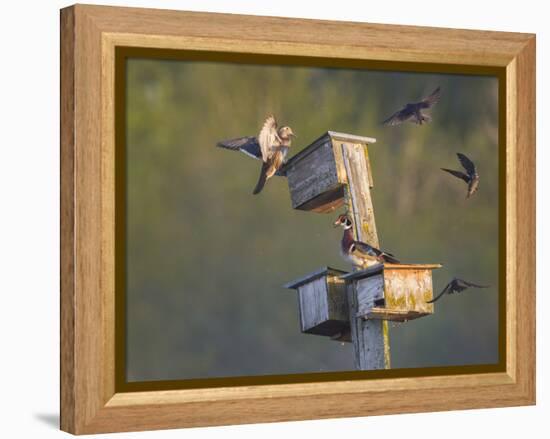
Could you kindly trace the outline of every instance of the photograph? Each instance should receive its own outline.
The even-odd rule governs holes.
[[[550,33],[545,3],[531,0],[517,4],[466,1],[448,7],[439,1],[323,2],[224,0],[120,0],[88,4],[33,0],[3,3],[4,68],[0,69],[2,89],[2,239],[2,414],[0,438],[54,439],[85,435],[91,439],[259,439],[338,439],[351,436],[406,439],[536,438],[549,429],[550,381],[543,376],[550,362],[543,273],[550,236],[545,230],[545,163],[550,161],[546,103]]]
[[[535,223],[536,37],[531,33],[450,28],[369,22],[368,17],[299,18],[282,10],[282,16],[79,5],[60,10],[60,344],[60,429],[75,435],[386,415],[533,405],[536,401]]]
[[[116,275],[124,278],[124,372],[127,383],[153,382],[238,377],[313,374],[381,369],[395,371],[424,368],[424,374],[442,367],[499,365],[504,359],[500,350],[503,276],[501,172],[504,162],[499,134],[499,77],[482,71],[462,74],[385,68],[330,66],[247,59],[225,60],[144,55],[125,57],[123,98],[124,150],[123,174],[124,198],[124,265]]]

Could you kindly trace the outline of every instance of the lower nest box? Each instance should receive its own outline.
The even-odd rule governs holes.
[[[350,333],[349,314],[345,282],[340,278],[347,272],[328,267],[324,267],[301,278],[284,285],[285,288],[298,290],[298,297],[301,332],[306,333],[327,336],[337,338]]]
[[[426,303],[433,298],[432,270],[442,267],[438,264],[379,264],[363,270],[341,276],[349,288],[353,288],[353,299],[357,301],[357,317],[362,317],[366,319],[382,319],[402,322],[432,314],[434,310],[433,303]]]

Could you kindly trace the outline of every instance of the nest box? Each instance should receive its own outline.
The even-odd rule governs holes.
[[[352,178],[353,169],[366,169],[369,181],[368,185],[373,187],[368,154],[366,145],[375,143],[377,139],[329,131],[292,157],[283,168],[283,173],[287,176],[292,205],[296,209],[326,213],[335,210],[343,205],[346,197],[345,187]],[[353,163],[352,168],[346,162]]]
[[[380,264],[366,269],[341,276],[347,285],[355,290],[353,296],[357,302],[357,317],[368,319],[382,319],[402,322],[433,314],[434,310],[433,303],[426,303],[433,298],[432,270],[442,267],[438,264]]]
[[[348,306],[345,282],[341,278],[346,272],[328,267],[325,267],[296,280],[284,285],[285,288],[297,290],[298,296],[301,331],[305,333],[334,337],[349,332],[350,327]]]

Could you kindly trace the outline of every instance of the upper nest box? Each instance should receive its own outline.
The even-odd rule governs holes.
[[[351,172],[351,167],[347,165],[346,161],[352,161],[367,168],[369,179],[369,187],[373,186],[368,155],[366,146],[377,141],[373,138],[343,133],[329,131],[291,158],[286,164],[283,171],[287,176],[291,198],[292,208],[325,213],[331,212],[344,204],[345,192],[345,186],[348,182],[348,172]],[[344,155],[344,144],[347,152]]]

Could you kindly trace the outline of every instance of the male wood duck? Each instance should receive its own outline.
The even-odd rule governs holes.
[[[409,121],[419,125],[427,122],[431,122],[431,117],[423,111],[429,109],[439,101],[441,94],[440,87],[437,87],[431,94],[419,102],[411,103],[407,104],[388,118],[381,124],[391,126],[398,125],[404,122]]]
[[[238,150],[249,156],[262,160],[263,162],[258,182],[252,194],[260,193],[268,179],[275,175],[286,161],[286,157],[291,144],[291,138],[296,136],[289,126],[278,127],[277,121],[274,116],[270,115],[265,121],[258,136],[247,136],[218,142],[217,146],[233,150]]]
[[[396,264],[401,263],[392,254],[382,251],[363,242],[354,240],[353,227],[351,219],[347,215],[343,214],[338,216],[338,217],[334,223],[334,227],[340,226],[345,230],[341,242],[341,253],[344,259],[354,265],[361,266],[374,262],[382,263],[386,262]]]
[[[478,174],[474,163],[467,157],[463,154],[457,153],[458,158],[461,164],[466,171],[466,173],[459,171],[449,169],[445,168],[441,168],[442,170],[447,172],[456,177],[461,179],[467,183],[468,187],[466,199],[472,195],[478,190],[479,184],[480,179]]]
[[[431,300],[425,303],[432,303],[436,301],[446,293],[448,294],[459,293],[471,287],[478,288],[488,288],[490,285],[480,285],[466,281],[462,279],[457,278],[453,278],[437,296]]]

